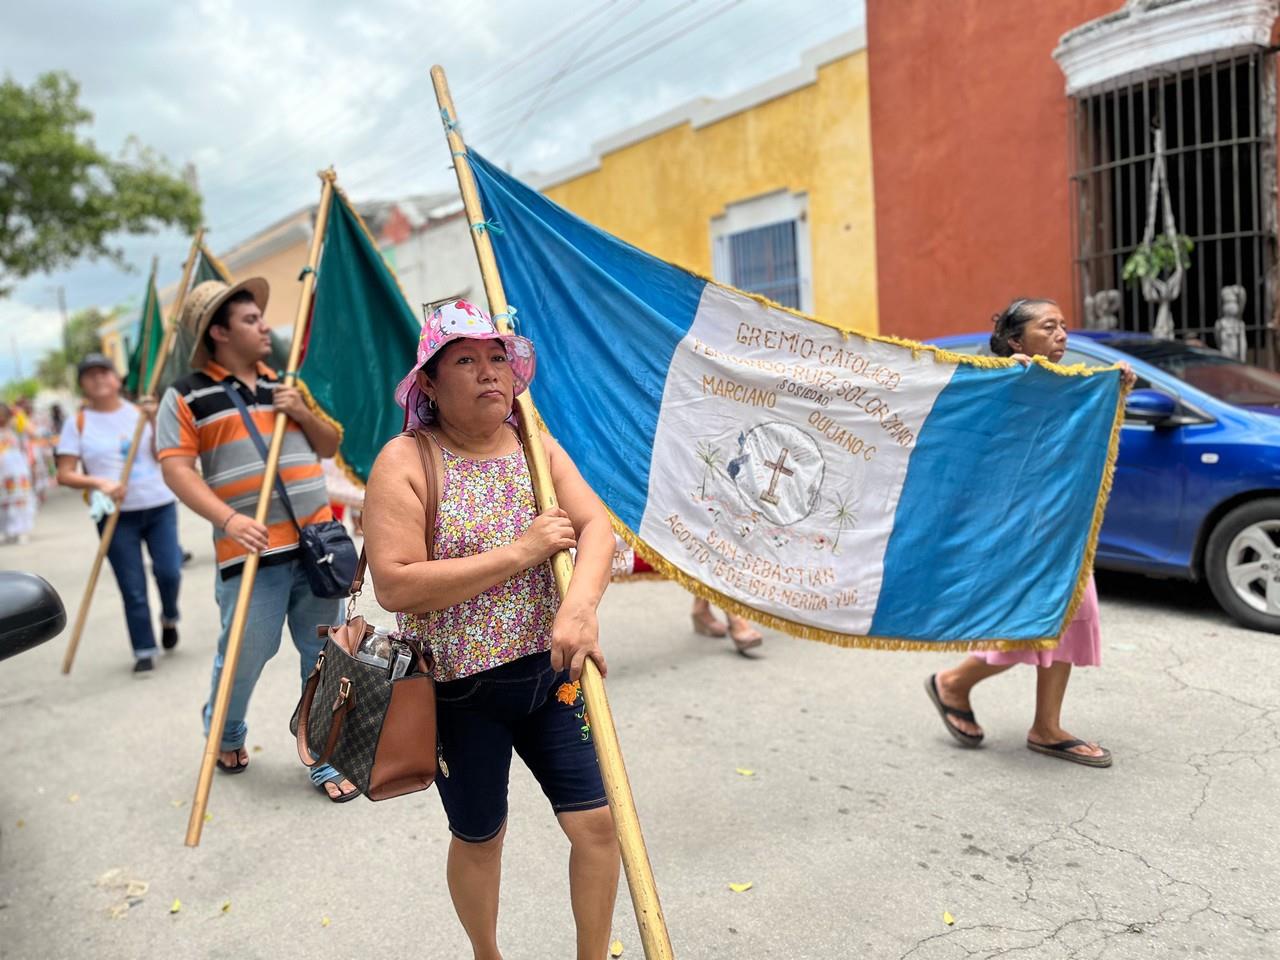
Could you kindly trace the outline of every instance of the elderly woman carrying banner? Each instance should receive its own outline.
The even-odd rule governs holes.
[[[428,315],[414,366],[395,393],[413,430],[387,444],[373,467],[365,499],[366,546],[378,601],[397,613],[402,634],[422,640],[433,653],[441,763],[437,784],[452,834],[446,873],[451,896],[476,958],[499,958],[496,936],[501,856],[506,824],[509,769],[513,749],[536,777],[570,842],[570,889],[580,959],[606,955],[620,858],[577,677],[587,656],[606,671],[598,643],[597,606],[609,579],[614,540],[606,511],[560,446],[545,438],[559,508],[538,515],[524,451],[510,419],[514,396],[526,389],[536,369],[533,345],[523,337],[499,334],[487,313],[464,301],[454,301]],[[561,601],[548,561],[556,552],[577,546],[577,560],[570,587]],[[433,516],[434,546],[428,555],[426,517]]]
[[[1061,722],[1061,711],[1072,666],[1099,666],[1101,657],[1100,622],[1096,589],[1091,576],[1083,600],[1054,650],[981,651],[973,653],[954,669],[940,671],[927,679],[926,690],[950,735],[964,747],[980,747],[985,735],[970,706],[970,693],[976,684],[1021,662],[1037,666],[1036,706],[1033,722],[1027,734],[1026,747],[1035,752],[1092,767],[1109,767],[1112,762],[1111,752],[1094,742],[1080,739],[1066,731]],[[1034,355],[1059,363],[1065,354],[1068,339],[1066,321],[1057,303],[1047,299],[1017,299],[993,318],[994,331],[989,342],[993,355],[1011,357],[1026,366]],[[1131,369],[1123,365],[1124,384],[1131,386],[1137,380]],[[1011,501],[1009,509],[1033,509],[1033,503],[1020,504]]]

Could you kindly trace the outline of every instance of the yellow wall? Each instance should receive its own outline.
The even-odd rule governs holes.
[[[301,271],[306,264],[309,252],[309,240],[300,239],[290,246],[277,251],[266,257],[234,266],[229,262],[224,262],[234,281],[238,282],[249,277],[262,276],[269,282],[270,294],[265,316],[269,326],[291,328],[296,316],[302,285],[298,278]],[[172,288],[162,294],[162,309],[167,320],[172,300]]]
[[[302,291],[302,283],[298,280],[300,272],[306,265],[309,252],[309,242],[301,240],[294,245],[248,265],[242,265],[232,271],[235,280],[239,281],[252,276],[261,276],[267,280],[270,288],[269,302],[265,314],[266,322],[273,327],[291,329],[295,319]]]
[[[819,68],[817,82],[696,130],[687,123],[603,156],[600,169],[546,189],[545,195],[600,227],[653,254],[706,275],[711,275],[711,219],[723,213],[726,205],[782,189],[807,193],[815,314],[869,332],[878,332],[873,194],[871,164],[867,57],[864,49]]]

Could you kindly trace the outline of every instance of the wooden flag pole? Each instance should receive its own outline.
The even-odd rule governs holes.
[[[187,847],[199,846],[215,765],[219,752],[255,580],[260,562],[260,553],[250,552],[246,556],[240,579],[240,587],[231,623],[185,840]],[[295,319],[283,385],[292,387],[296,381],[296,369],[300,359],[315,287],[316,271],[322,247],[336,175],[330,169],[320,173],[322,191],[306,268],[302,276],[303,286]],[[254,519],[261,525],[266,522],[288,419],[287,414],[277,412],[270,441]]]
[[[592,725],[592,737],[615,826],[646,960],[667,960],[674,957],[603,681],[595,662],[587,658],[581,676],[582,689]],[[445,128],[468,221],[474,225],[486,221],[463,139],[457,127],[457,115],[442,66],[432,66],[431,76]],[[541,511],[557,506],[548,460],[528,390],[516,398],[521,436],[527,454],[535,496]],[[471,229],[490,310],[497,319],[509,310],[488,229]],[[553,556],[553,571],[562,597],[566,591],[572,574],[572,560],[566,550]],[[511,324],[499,318],[499,329],[511,333]]]
[[[120,518],[120,510],[117,504],[117,509],[109,515],[100,537],[100,541],[64,657],[61,668],[62,675],[70,674],[104,560],[107,554]],[[145,397],[152,398],[160,374],[176,339],[176,334],[193,266],[204,232],[203,227],[197,231],[184,266],[181,279],[164,338],[147,380]],[[119,479],[121,485],[127,485],[148,419],[144,416],[139,416]],[[145,330],[143,345],[149,342],[149,330]],[[144,350],[143,366],[140,371],[140,386],[142,381],[142,371],[146,370]],[[149,310],[143,327],[149,327],[150,314]]]

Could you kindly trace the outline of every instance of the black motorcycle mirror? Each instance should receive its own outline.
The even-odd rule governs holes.
[[[60,597],[46,581],[36,575],[14,571],[0,571],[0,660],[16,655],[56,636],[66,626],[66,613]]]

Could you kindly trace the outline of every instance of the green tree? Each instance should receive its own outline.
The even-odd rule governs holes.
[[[40,387],[40,383],[34,378],[10,381],[0,388],[0,398],[3,402],[11,404],[23,397],[34,398]]]
[[[190,178],[176,175],[163,158],[131,137],[117,160],[107,156],[77,130],[91,121],[93,115],[79,104],[79,85],[65,72],[47,72],[26,88],[9,78],[0,83],[0,296],[5,295],[16,281],[30,275],[66,267],[81,257],[106,258],[124,264],[123,252],[110,241],[117,234],[146,234],[169,225],[194,231],[201,221],[201,199]]]
[[[72,314],[65,329],[62,346],[46,352],[37,363],[36,378],[42,385],[54,388],[74,386],[74,366],[88,353],[101,350],[101,341],[98,330],[103,324],[114,318],[119,311],[104,312],[97,308],[89,308]]]

